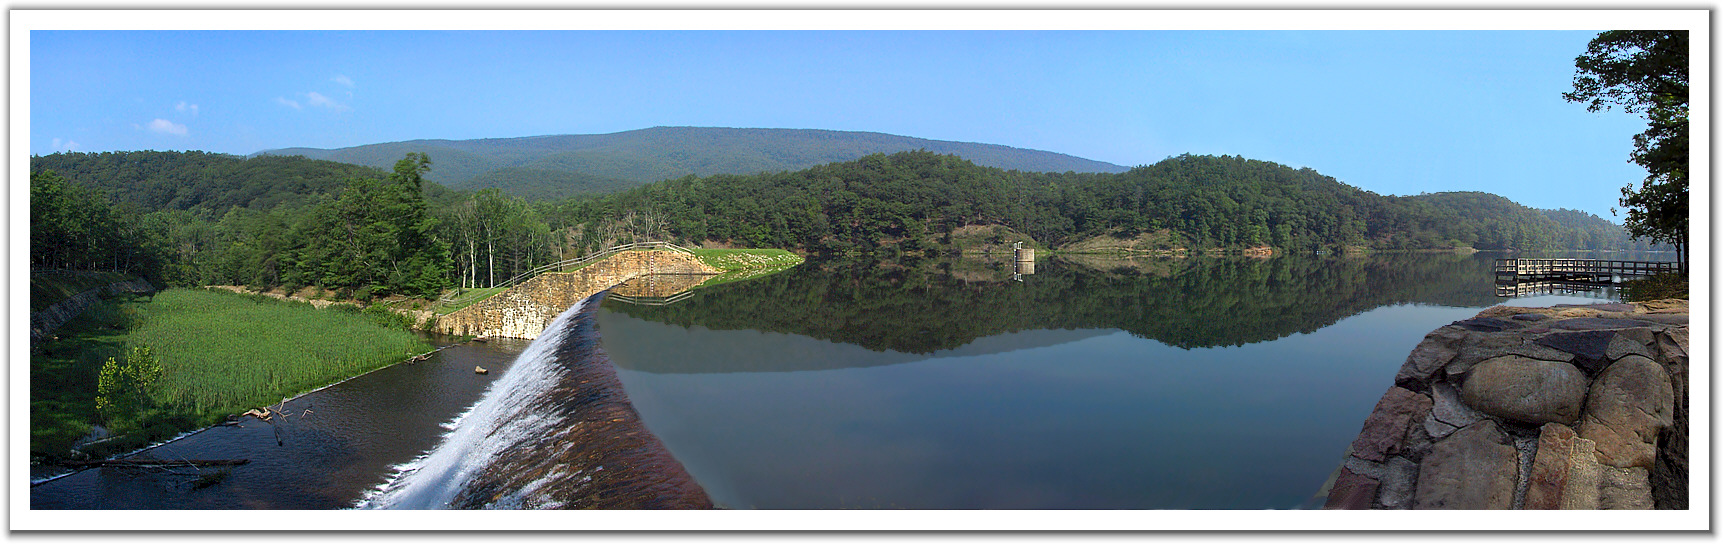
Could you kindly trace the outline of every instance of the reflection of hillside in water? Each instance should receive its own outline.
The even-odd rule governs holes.
[[[1061,264],[1073,264],[1096,271],[1118,274],[1133,274],[1160,277],[1169,277],[1181,270],[1188,264],[1189,258],[1182,256],[1144,256],[1120,254],[1071,254],[1057,256],[1056,260]]]
[[[1115,332],[1102,329],[1072,330],[1031,330],[984,337],[957,348],[925,354],[870,350],[856,345],[828,341],[800,335],[754,330],[715,330],[700,326],[683,327],[644,320],[618,312],[599,315],[601,332],[609,338],[650,340],[606,342],[604,347],[617,365],[632,370],[661,373],[783,372],[883,366],[937,358],[985,355],[1064,344]]]
[[[642,320],[688,328],[759,331],[801,336],[881,351],[880,361],[958,349],[987,337],[1032,330],[1120,330],[1184,349],[1249,344],[1317,330],[1347,317],[1382,306],[1411,303],[1477,308],[1495,303],[1489,257],[1452,254],[1393,254],[1361,256],[1280,256],[1268,259],[1233,257],[1152,258],[1129,260],[1090,258],[1044,260],[1036,274],[1009,283],[1009,268],[982,275],[990,266],[954,261],[927,261],[908,267],[844,261],[813,262],[758,280],[698,289],[688,298],[668,307],[646,307],[607,303],[604,308]],[[765,364],[757,370],[790,370],[789,359]],[[823,363],[803,360],[801,368],[813,368]],[[674,334],[667,329],[649,333],[655,335]]]

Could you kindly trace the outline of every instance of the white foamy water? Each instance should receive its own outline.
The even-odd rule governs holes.
[[[554,363],[554,350],[567,334],[567,323],[581,311],[584,301],[564,311],[516,359],[503,376],[493,383],[474,406],[445,425],[450,430],[439,445],[421,457],[398,467],[393,477],[358,501],[354,507],[364,509],[445,509],[475,475],[487,468],[498,455],[525,438],[542,435],[556,420],[541,414],[526,413],[533,398],[543,395],[559,381],[562,372]]]

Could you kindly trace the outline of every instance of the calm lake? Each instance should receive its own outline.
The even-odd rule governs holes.
[[[1032,274],[1014,274],[1010,263],[968,259],[887,265],[816,260],[772,276],[694,290],[669,305],[607,297],[594,316],[601,342],[642,420],[721,508],[1141,509],[1274,509],[1308,507],[1410,350],[1429,331],[1497,303],[1489,254],[1394,254],[1390,255],[1241,258],[1041,260]],[[189,474],[131,469],[92,469],[31,488],[31,508],[346,508],[438,443],[448,424],[472,405],[526,343],[497,341],[449,348],[425,363],[392,367],[289,402],[290,422],[210,429],[150,453],[158,457],[254,459],[211,484]],[[1547,295],[1512,300],[1515,305],[1600,302],[1616,294],[1607,291],[1571,296]],[[472,374],[474,364],[493,369],[489,377]]]

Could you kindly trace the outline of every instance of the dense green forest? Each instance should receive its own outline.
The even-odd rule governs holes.
[[[268,209],[283,205],[302,204],[312,197],[338,190],[347,179],[383,176],[383,170],[329,161],[311,161],[288,157],[259,157],[248,160],[237,156],[196,151],[180,152],[137,151],[96,153],[61,153],[32,157],[31,172],[50,171],[107,194],[115,200],[145,210],[186,210],[222,213],[235,206],[254,209]]]
[[[30,266],[32,270],[111,270],[147,275],[158,271],[164,266],[166,234],[170,228],[160,215],[142,215],[135,207],[116,204],[99,191],[72,183],[51,172],[32,173],[30,181],[31,226],[30,237]]]
[[[681,178],[576,203],[574,223],[596,225],[623,214],[646,219],[647,235],[697,242],[712,240],[759,246],[800,248],[816,252],[937,250],[958,227],[981,224],[1003,224],[1047,246],[1057,247],[1095,236],[1130,237],[1142,232],[1165,230],[1175,234],[1176,246],[1197,249],[1268,246],[1293,251],[1354,248],[1393,249],[1644,249],[1643,244],[1632,244],[1620,228],[1589,214],[1567,210],[1546,214],[1486,193],[1440,193],[1390,198],[1354,188],[1311,170],[1240,158],[1183,155],[1118,174],[1040,173],[983,167],[954,156],[919,151],[866,157],[795,172]]]
[[[1121,172],[1125,167],[1056,153],[988,144],[931,140],[878,133],[801,129],[753,129],[706,127],[659,127],[608,134],[566,135],[470,140],[419,140],[332,149],[289,148],[262,152],[274,155],[298,155],[386,169],[407,152],[426,152],[439,167],[427,178],[458,189],[498,188],[511,195],[530,198],[555,198],[630,188],[651,182],[688,175],[743,174],[799,170],[821,164],[854,160],[870,154],[918,150],[957,155],[982,165],[1029,171]]]
[[[537,266],[636,240],[794,249],[827,254],[937,255],[954,250],[953,233],[969,225],[1002,225],[1040,247],[1057,248],[1085,240],[1156,232],[1167,246],[1200,249],[1270,246],[1291,252],[1352,249],[1644,249],[1611,222],[1573,210],[1537,211],[1486,193],[1440,193],[1403,197],[1381,196],[1349,186],[1314,171],[1236,157],[1180,156],[1120,173],[1056,173],[996,169],[928,150],[877,155],[795,171],[747,175],[685,176],[615,193],[531,201],[494,189],[453,191],[427,179],[440,165],[424,154],[409,153],[388,171],[300,157],[238,157],[204,152],[147,152],[67,153],[32,158],[32,269],[124,269],[167,285],[238,284],[261,288],[315,287],[362,299],[391,294],[431,297],[451,287],[488,287]]]

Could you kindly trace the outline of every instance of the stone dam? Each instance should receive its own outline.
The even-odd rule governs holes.
[[[686,253],[671,251],[625,251],[571,272],[544,273],[496,295],[455,312],[437,317],[430,330],[445,334],[536,339],[560,313],[597,293],[636,278],[645,278],[627,294],[634,296],[661,296],[690,288],[706,278],[723,273]]]

